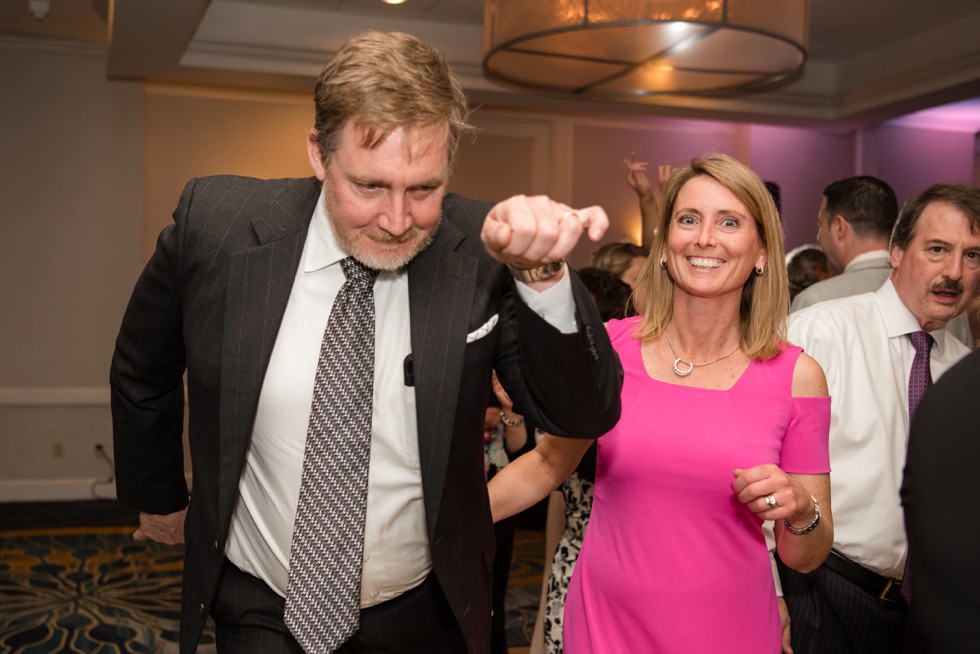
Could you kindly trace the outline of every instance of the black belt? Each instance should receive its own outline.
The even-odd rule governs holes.
[[[882,576],[858,564],[832,549],[824,565],[880,599],[889,602],[900,602],[904,601],[901,596],[902,580]]]

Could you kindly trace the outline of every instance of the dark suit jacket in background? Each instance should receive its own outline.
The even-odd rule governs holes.
[[[977,477],[980,472],[980,351],[975,351],[944,374],[925,395],[918,406],[912,423],[905,472],[901,491],[911,558],[912,599],[907,620],[906,652],[910,654],[980,653],[980,513],[977,509],[980,493]]]
[[[186,553],[181,625],[181,652],[194,651],[216,592],[228,530],[263,380],[295,276],[320,188],[316,179],[259,180],[224,176],[192,180],[183,191],[171,225],[162,232],[155,252],[138,281],[123,320],[110,373],[118,497],[148,514],[169,514],[189,503],[182,458],[183,376],[186,367],[189,431],[194,488],[185,525]],[[572,276],[579,333],[564,336],[522,303],[507,269],[487,255],[478,234],[490,205],[448,194],[443,203],[443,218],[432,244],[408,265],[413,357],[420,455],[428,534],[434,569],[473,653],[489,650],[490,580],[494,543],[484,472],[482,431],[492,369],[496,368],[519,413],[553,434],[596,438],[618,421],[622,371],[586,289]],[[466,345],[466,336],[498,313],[498,325],[488,336]]]

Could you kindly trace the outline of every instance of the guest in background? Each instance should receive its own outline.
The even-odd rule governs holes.
[[[781,216],[781,189],[778,183],[773,181],[765,180],[764,185],[771,196],[775,205],[777,211]]]
[[[674,168],[669,164],[662,164],[657,167],[658,183],[656,187],[652,185],[646,173],[650,162],[635,160],[635,153],[631,152],[630,157],[624,160],[628,170],[627,179],[628,184],[638,196],[643,226],[653,225],[656,219],[659,203],[658,197],[662,194],[662,189]]]
[[[834,274],[830,272],[827,257],[820,248],[810,247],[799,250],[790,256],[787,266],[791,301],[799,293],[815,283],[830,277]]]
[[[833,182],[824,189],[817,217],[817,240],[827,259],[830,271],[837,276],[812,285],[792,299],[791,310],[796,311],[821,301],[863,293],[877,291],[888,278],[891,271],[888,249],[889,238],[898,214],[898,203],[895,193],[886,182],[871,176],[857,176]]]
[[[914,593],[907,617],[905,654],[977,653],[980,649],[980,525],[976,518],[977,471],[980,467],[980,406],[977,401],[980,384],[980,352],[974,352],[947,371],[923,397],[912,420],[901,494],[909,546]]]
[[[974,298],[967,312],[970,329],[974,348],[980,347],[980,289],[978,289],[978,293]]]
[[[492,376],[492,394],[485,413],[484,428],[485,467],[489,481],[514,458],[521,454],[530,443],[524,419],[513,411],[513,403],[494,372]],[[491,654],[508,654],[505,602],[513,551],[515,528],[513,517],[494,523],[496,549],[492,571],[492,593]]]
[[[836,519],[833,549],[825,564],[806,576],[780,565],[782,587],[792,622],[792,646],[796,654],[892,654],[902,651],[907,598],[903,584],[907,550],[899,494],[907,446],[909,423],[923,390],[970,351],[947,332],[946,325],[966,308],[980,283],[980,188],[963,185],[935,185],[907,202],[895,226],[890,252],[891,277],[877,291],[824,302],[789,315],[788,335],[824,367],[833,401],[830,438],[833,493]]]
[[[638,275],[648,255],[648,249],[629,242],[617,242],[603,245],[593,252],[591,259],[591,267],[598,268],[608,271],[626,283],[632,288],[635,284]]]
[[[636,314],[631,305],[631,299],[632,289],[627,283],[606,270],[594,267],[584,267],[576,271],[580,278],[592,297],[603,320],[620,319]]]
[[[834,182],[825,188],[817,219],[817,238],[821,248],[827,256],[832,277],[812,285],[792,299],[791,308],[793,312],[826,300],[877,291],[891,273],[888,248],[892,230],[898,213],[898,204],[894,191],[886,182],[871,176],[857,176]],[[967,315],[955,317],[946,328],[948,332],[972,349],[974,345],[974,337]]]
[[[756,174],[729,156],[710,154],[673,173],[666,187],[651,257],[643,270],[635,293],[641,315],[606,325],[624,367],[623,414],[616,426],[599,440],[592,515],[566,600],[563,648],[571,654],[587,652],[778,652],[782,633],[771,569],[761,525],[767,519],[776,521],[776,547],[783,560],[804,573],[823,562],[833,539],[827,442],[830,402],[820,366],[781,335],[789,303],[782,232],[773,200]],[[589,445],[543,436],[534,450],[511,464],[490,483],[491,507],[496,520],[515,513],[550,492],[574,467]]]

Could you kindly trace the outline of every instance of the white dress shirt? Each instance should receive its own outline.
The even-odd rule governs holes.
[[[922,329],[888,279],[878,291],[824,302],[790,315],[787,337],[823,366],[832,400],[830,434],[831,490],[834,519],[834,549],[881,575],[900,579],[903,573],[906,545],[899,491],[904,467],[909,426],[908,411],[908,382],[915,351],[906,334]],[[931,351],[931,374],[934,381],[970,350],[942,329],[930,332],[936,342]]]
[[[336,241],[321,195],[313,216],[294,283],[265,376],[229,532],[226,555],[239,568],[265,581],[277,594],[286,595],[289,557],[317,364],[323,335],[335,297],[345,280],[340,261],[347,256]],[[404,359],[411,351],[408,273],[404,270],[379,273],[374,289],[376,317],[375,371],[370,462],[361,593],[362,607],[375,605],[397,596],[421,583],[432,568],[427,532],[419,458],[414,387],[404,385]],[[570,283],[567,273],[559,283],[540,294],[518,282],[518,290],[529,306],[565,334],[577,331]]]

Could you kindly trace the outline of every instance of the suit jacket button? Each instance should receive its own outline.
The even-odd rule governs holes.
[[[219,543],[216,539],[213,543],[214,549],[216,554],[220,554]]]
[[[207,616],[207,607],[202,602],[199,607],[199,612],[202,618]]]

